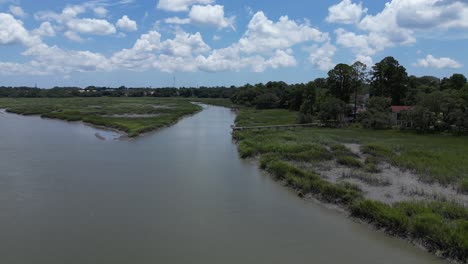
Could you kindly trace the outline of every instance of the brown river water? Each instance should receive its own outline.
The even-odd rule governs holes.
[[[229,133],[236,114],[225,108],[206,106],[201,113],[184,119],[177,124],[134,140],[113,140],[117,134],[96,129],[82,124],[0,113],[0,264],[99,264],[212,263],[274,263],[421,264],[439,264],[446,263],[404,241],[389,237],[362,224],[356,223],[341,213],[316,203],[300,199],[292,192],[261,172],[253,162],[241,160]]]

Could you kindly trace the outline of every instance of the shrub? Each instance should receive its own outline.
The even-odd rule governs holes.
[[[366,128],[381,129],[385,129],[390,128],[392,120],[391,119],[391,110],[390,112],[391,101],[389,98],[377,97],[373,97],[369,100],[367,112],[366,111],[360,115],[359,119],[362,125]]]

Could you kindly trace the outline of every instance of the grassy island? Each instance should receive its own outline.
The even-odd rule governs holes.
[[[132,98],[122,97],[118,98],[106,97],[100,97],[98,98],[17,98],[13,99],[5,98],[0,98],[0,108],[7,109],[8,112],[25,115],[40,115],[41,117],[59,119],[69,121],[82,121],[93,125],[116,129],[127,133],[129,137],[135,137],[143,133],[151,131],[172,124],[183,117],[197,112],[201,110],[200,106],[193,104],[188,99],[176,98]]]

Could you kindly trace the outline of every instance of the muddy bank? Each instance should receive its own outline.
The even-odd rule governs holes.
[[[428,183],[420,181],[418,175],[409,170],[404,170],[392,165],[387,162],[381,162],[374,172],[368,172],[361,168],[352,168],[340,164],[335,160],[313,163],[295,163],[296,166],[307,171],[314,171],[324,179],[333,183],[347,182],[358,186],[363,192],[365,198],[389,204],[405,201],[443,201],[454,202],[468,208],[468,196],[458,192],[456,187],[450,185],[444,186],[437,183]],[[352,151],[361,162],[364,163],[369,156],[361,152],[361,146],[358,144],[344,144],[348,149]]]

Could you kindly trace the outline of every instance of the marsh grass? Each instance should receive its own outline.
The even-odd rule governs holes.
[[[463,194],[468,194],[468,179],[462,179],[464,180],[460,181],[458,188],[458,191]]]
[[[445,256],[463,262],[468,261],[468,209],[448,201],[430,202],[405,202],[391,205],[365,199],[360,188],[352,184],[341,182],[337,184],[326,181],[312,171],[304,171],[295,166],[293,160],[312,163],[327,160],[334,160],[358,171],[358,173],[344,176],[358,179],[371,185],[382,186],[390,184],[372,173],[380,172],[379,166],[383,161],[403,169],[413,170],[424,182],[436,182],[447,185],[459,186],[460,192],[467,189],[468,173],[468,137],[451,137],[440,135],[420,135],[395,131],[385,131],[365,130],[356,128],[342,129],[306,128],[292,131],[285,130],[242,131],[233,133],[233,137],[239,142],[239,152],[242,157],[259,157],[261,167],[303,194],[310,193],[322,201],[340,204],[349,210],[353,216],[369,222],[391,234],[420,241],[431,251],[438,252]],[[294,122],[294,114],[285,110],[264,111],[258,110],[242,110],[237,119],[237,125],[264,125],[285,124]],[[357,156],[344,146],[345,143],[357,143],[362,146],[361,150],[367,157],[363,164]]]
[[[8,112],[25,115],[39,115],[46,118],[51,118],[69,121],[81,121],[95,125],[100,126],[117,129],[127,133],[131,137],[135,137],[143,133],[151,131],[172,124],[184,116],[189,115],[201,110],[201,107],[190,103],[189,99],[169,98],[104,98],[42,98],[26,99],[28,98],[14,99],[4,98],[0,99],[0,108],[6,108]],[[117,117],[124,114],[147,115],[158,115],[151,117],[142,117],[138,118],[128,117]]]
[[[361,181],[371,186],[381,187],[384,186],[389,186],[392,184],[391,183],[388,179],[382,178],[374,174],[367,173],[359,170],[352,170],[352,171],[348,173],[344,173],[342,176],[343,179],[356,179]]]

